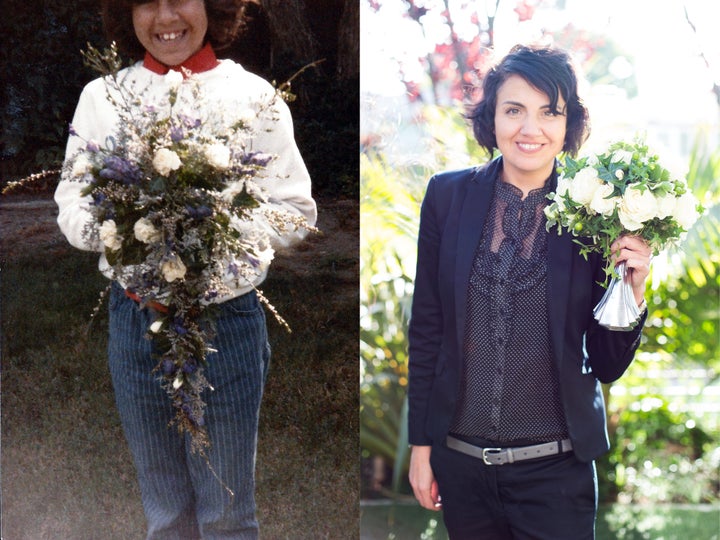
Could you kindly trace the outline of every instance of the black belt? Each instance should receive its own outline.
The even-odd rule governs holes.
[[[510,464],[515,462],[551,456],[561,454],[572,450],[572,444],[570,439],[528,446],[511,448],[482,448],[448,435],[446,441],[448,447],[465,454],[482,459],[486,465],[497,465]]]

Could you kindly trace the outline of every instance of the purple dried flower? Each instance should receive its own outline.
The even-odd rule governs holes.
[[[69,124],[69,134],[72,136],[78,136],[78,134],[73,125],[74,124]]]
[[[245,165],[256,165],[261,167],[265,167],[273,158],[271,154],[260,152],[252,152],[247,154],[242,158],[241,163]]]
[[[218,292],[216,289],[212,289],[208,291],[207,291],[205,295],[205,300],[211,300],[218,297]]]
[[[213,209],[205,205],[200,205],[195,207],[189,204],[185,206],[186,211],[191,218],[197,219],[201,219],[209,217],[213,215]]]
[[[182,368],[183,372],[187,374],[191,374],[195,372],[196,371],[198,366],[197,362],[194,358],[190,358],[183,364]]]
[[[98,143],[93,140],[87,141],[86,150],[93,153],[99,152],[100,148],[98,144]]]
[[[185,126],[190,129],[194,129],[199,127],[202,123],[201,119],[184,114],[179,114],[178,117]]]
[[[256,269],[260,266],[261,262],[258,258],[253,255],[249,253],[247,253],[247,257],[248,261],[252,267]]]
[[[181,127],[183,126],[173,126],[170,131],[170,136],[172,141],[177,143],[181,141],[185,137],[185,133],[183,128]]]
[[[170,375],[174,374],[175,370],[175,363],[169,358],[164,358],[162,362],[162,370],[165,375]]]
[[[174,331],[179,335],[185,335],[189,332],[188,331],[183,324],[183,320],[178,317],[174,319],[173,326]]]
[[[118,156],[110,155],[105,158],[104,163],[104,167],[100,172],[101,177],[123,182],[128,185],[138,183],[142,177],[142,173],[139,167],[135,164]]]

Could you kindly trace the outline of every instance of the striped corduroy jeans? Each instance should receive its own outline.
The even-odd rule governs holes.
[[[211,444],[208,454],[211,466],[222,481],[235,495],[230,495],[202,457],[190,452],[189,441],[179,435],[176,429],[168,426],[174,413],[169,397],[161,387],[157,374],[151,373],[157,361],[152,358],[151,343],[145,336],[154,316],[148,309],[139,309],[138,304],[127,296],[119,285],[113,284],[110,296],[109,363],[117,406],[126,438],[134,459],[148,527],[147,540],[184,539],[224,540],[257,539],[258,525],[255,515],[254,476],[259,410],[270,356],[264,311],[253,291],[221,304],[213,346],[218,351],[209,356],[205,374],[214,390],[206,390],[203,397],[207,405],[205,420]]]

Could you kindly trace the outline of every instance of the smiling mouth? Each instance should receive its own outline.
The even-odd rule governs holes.
[[[542,145],[543,144],[535,143],[534,144],[528,143],[517,143],[517,144],[520,148],[521,149],[527,151],[533,151],[539,149]]]
[[[163,43],[169,43],[177,40],[185,36],[186,30],[170,32],[156,34],[156,38]]]

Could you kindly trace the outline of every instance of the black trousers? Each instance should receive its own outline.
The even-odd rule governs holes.
[[[487,465],[480,459],[450,449],[443,443],[432,446],[431,465],[438,484],[442,503],[444,521],[451,540],[593,540],[597,506],[597,483],[594,463],[581,463],[572,452],[535,460],[531,460],[498,466]]]

